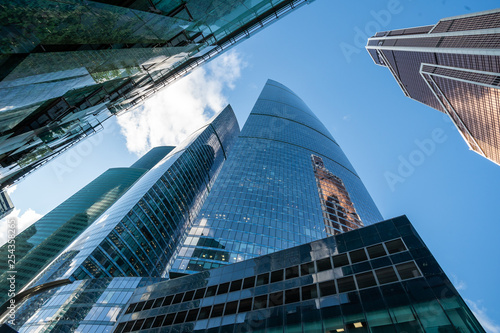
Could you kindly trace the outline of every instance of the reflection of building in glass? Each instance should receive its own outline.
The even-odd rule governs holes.
[[[18,289],[22,288],[74,240],[108,208],[118,200],[151,166],[146,163],[154,161],[158,162],[175,147],[156,147],[129,168],[113,168],[108,170],[15,237],[16,252],[16,285]],[[7,279],[9,270],[7,261],[0,261],[0,302],[6,300],[9,287]],[[0,247],[0,256],[7,258],[9,252],[8,243]]]
[[[87,1],[13,0],[0,3],[2,30],[0,37],[0,160],[0,189],[12,184],[77,142],[101,129],[101,124],[107,117],[134,107],[163,87],[278,19],[311,0],[247,1],[191,0],[128,1],[92,0]]]
[[[334,175],[324,167],[323,159],[319,156],[311,155],[312,161],[322,207],[324,221],[326,228],[326,232],[331,235],[337,234],[361,227],[363,224],[356,212],[356,211],[343,182],[340,178]]]
[[[500,165],[500,34],[497,30],[500,26],[500,9],[442,19],[435,25],[381,32],[370,38],[366,47],[376,64],[386,66],[397,81],[405,95],[447,114],[451,119],[471,149],[494,162]]]
[[[332,230],[325,230],[324,211],[318,196],[318,187],[311,163],[311,154],[322,158],[324,167],[342,179],[341,205],[345,211],[345,218],[339,209],[336,214],[345,227],[342,231],[362,225],[361,219],[367,224],[379,222],[382,218],[361,180],[337,143],[325,127],[304,102],[292,91],[276,81],[268,80],[249,116],[220,175],[198,217],[195,221],[172,267],[172,273],[191,273],[221,266],[266,254],[322,238],[332,234]],[[210,253],[211,257],[199,257],[198,253]],[[206,240],[215,240],[216,247]],[[352,202],[357,206],[355,211]]]
[[[225,160],[225,156],[239,131],[238,125],[232,109],[228,106],[207,124],[194,133],[161,160],[153,151],[132,166],[151,168],[136,183],[109,208],[55,259],[47,266],[38,277],[30,282],[29,287],[47,283],[55,280],[129,276],[156,277],[168,276],[166,270],[168,262],[177,251],[177,246],[199,211]]]

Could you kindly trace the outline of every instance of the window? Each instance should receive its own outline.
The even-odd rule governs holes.
[[[298,266],[294,266],[286,268],[285,273],[285,278],[287,279],[291,279],[299,276],[299,270]]]
[[[163,315],[155,317],[154,322],[152,326],[154,328],[161,327],[164,320],[165,319],[165,315]]]
[[[143,310],[147,310],[151,308],[153,306],[154,302],[154,300],[148,300],[145,304]]]
[[[332,257],[333,259],[334,268],[335,267],[341,267],[347,265],[349,265],[349,260],[347,256],[347,254],[343,253],[345,254],[340,254]]]
[[[231,302],[228,302],[226,305],[225,311],[224,314],[225,315],[235,314],[237,312],[238,302],[239,301],[235,301]]]
[[[142,310],[145,304],[144,300],[143,302],[141,302],[137,303],[137,305],[134,311],[135,312],[143,311]]]
[[[180,311],[182,312],[178,312],[174,322],[176,324],[183,323],[186,317],[187,313],[187,311]]]
[[[183,298],[184,294],[185,293],[179,293],[175,295],[173,299],[172,304],[177,304],[181,302]]]
[[[199,318],[199,320],[208,318],[210,314],[211,310],[211,307],[204,307],[200,309],[198,320]]]
[[[195,301],[196,299],[200,299],[204,297],[205,291],[207,289],[203,288],[200,288],[202,289],[197,289],[194,296]]]
[[[229,281],[228,283],[224,283],[220,285],[219,286],[218,290],[217,291],[217,295],[227,293],[229,289]]]
[[[414,262],[409,262],[397,265],[396,264],[396,268],[402,280],[403,279],[408,279],[421,276],[420,272],[419,271]]]
[[[377,278],[380,284],[390,283],[391,282],[398,281],[397,275],[396,275],[392,266],[384,268],[375,270]]]
[[[248,277],[244,279],[243,285],[243,289],[251,288],[254,287],[255,281],[255,277]]]
[[[267,306],[267,295],[264,295],[256,297],[255,296],[253,308],[254,310],[266,308]]]
[[[327,258],[323,259],[316,261],[317,269],[318,273],[319,272],[331,269],[332,267],[330,260],[330,258]]]
[[[173,299],[173,297],[171,294],[170,296],[166,296],[163,302],[162,306],[166,306],[170,305]]]
[[[205,296],[206,297],[214,296],[216,293],[217,289],[217,285],[213,286],[207,287],[207,290]]]
[[[271,272],[271,283],[278,282],[283,280],[283,270],[278,270]]]
[[[286,290],[285,293],[285,303],[288,304],[300,301],[300,289],[298,288],[293,288],[295,289]]]
[[[246,298],[248,299],[244,299],[240,300],[239,308],[238,312],[240,313],[250,311],[252,307],[252,298]]]
[[[356,275],[356,280],[359,288],[365,288],[369,287],[374,286],[377,284],[372,272],[370,270],[370,272],[359,274]]]
[[[264,285],[269,283],[269,273],[265,273],[257,276],[257,281],[256,286]]]
[[[186,322],[195,321],[199,312],[199,309],[190,309],[186,317]]]
[[[242,284],[242,280],[240,279],[241,280],[236,280],[231,282],[230,292],[237,291],[241,289]]]
[[[367,260],[368,259],[365,252],[363,248],[358,250],[349,252],[349,255],[352,263],[355,263]]]
[[[319,288],[321,297],[323,297],[337,293],[336,292],[336,290],[335,285],[333,281],[328,281],[319,284]]]
[[[355,286],[354,280],[352,276],[347,276],[349,277],[340,278],[337,280],[338,288],[340,293],[345,292],[351,291],[356,289],[356,284]]]
[[[224,304],[217,304],[219,305],[214,305],[212,309],[211,317],[218,317],[222,316],[224,308]]]
[[[371,246],[367,248],[367,251],[371,259],[374,259],[380,257],[387,255],[386,254],[385,250],[382,244],[378,244],[378,245]]]
[[[400,239],[396,239],[396,240],[385,242],[386,247],[389,253],[390,254],[406,251],[406,248],[402,240]]]
[[[164,300],[163,296],[162,298],[157,298],[154,303],[153,306],[153,308],[156,308],[161,306]]]
[[[307,300],[315,298],[319,297],[318,296],[316,285],[317,284],[311,284],[313,285],[304,286],[300,289],[302,289],[302,301]]]
[[[310,263],[301,264],[301,275],[303,276],[315,273],[314,264],[314,262],[308,262]]]
[[[283,292],[281,291],[273,293],[272,292],[269,296],[269,307],[278,306],[283,305]]]
[[[175,313],[171,313],[167,315],[163,323],[163,326],[168,326],[173,324],[175,316]]]

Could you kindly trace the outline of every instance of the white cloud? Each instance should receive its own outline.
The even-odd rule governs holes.
[[[16,208],[8,215],[0,220],[0,246],[7,242],[8,238],[7,239],[8,233],[7,228],[9,219],[13,218],[17,219],[17,234],[18,234],[25,229],[31,225],[43,216],[43,215],[37,213],[30,208],[21,214],[21,210]]]
[[[225,88],[233,89],[235,81],[240,77],[242,68],[246,65],[238,54],[233,51],[222,55],[210,63],[192,72],[192,73],[167,87],[149,99],[141,106],[118,117],[117,118],[122,134],[126,137],[128,150],[138,155],[142,155],[153,147],[161,145],[177,145],[190,134],[203,125],[214,113],[219,111],[226,106],[227,102],[223,92]]]
[[[480,302],[476,302],[466,299],[465,300],[468,304],[470,306],[471,310],[485,330],[489,333],[500,333],[500,325],[494,323],[492,319],[487,315],[487,309],[482,306],[481,306]]]
[[[7,189],[6,191],[9,196],[12,195],[13,192],[17,189],[17,185],[14,185],[8,188]]]
[[[465,282],[466,281],[460,280],[453,274],[451,274],[453,284],[457,290],[458,291],[462,291],[466,289],[467,287],[467,286]]]

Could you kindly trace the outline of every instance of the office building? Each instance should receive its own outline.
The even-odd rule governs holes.
[[[220,171],[228,153],[240,130],[231,107],[227,107],[175,148],[164,158],[157,162],[147,163],[154,166],[148,171],[127,191],[55,259],[45,268],[39,276],[30,282],[28,288],[58,280],[69,279],[90,279],[104,277],[161,277],[166,276],[167,263],[178,250],[177,246],[199,211]],[[148,161],[141,160],[134,165],[140,166]]]
[[[0,2],[2,17],[2,32],[0,36],[0,163],[0,189],[10,186],[78,142],[102,129],[102,122],[112,115],[118,114],[136,106],[162,88],[290,12],[313,0],[245,1],[195,0],[179,1],[161,0],[152,2],[143,0],[120,2],[107,0],[68,2],[14,0]]]
[[[500,32],[500,9],[442,19],[437,24],[413,28],[379,32],[369,39],[366,48],[376,64],[387,67],[396,80],[405,95],[442,112],[448,115],[472,150],[495,163],[500,165],[500,92],[499,88],[500,78]]]
[[[134,293],[124,314],[119,318],[115,333],[138,332],[296,332],[485,332],[425,245],[406,217],[402,216],[320,240],[209,271],[158,283],[137,289]]]
[[[170,271],[172,275],[192,273],[248,259],[298,245],[380,221],[382,217],[359,177],[336,141],[316,116],[294,92],[276,81],[268,80],[249,116],[222,171],[198,217],[195,221]]]
[[[15,252],[16,289],[20,290],[62,251],[68,246],[107,209],[111,206],[149,169],[153,166],[154,161],[158,162],[175,147],[156,147],[146,154],[129,168],[115,168],[109,169],[72,196],[20,233],[14,238]],[[9,284],[7,280],[10,271],[7,260],[1,260],[0,265],[0,303],[7,299]],[[4,244],[0,249],[0,256],[8,259],[9,249],[8,244]]]
[[[80,332],[212,332],[360,332],[485,332],[406,217],[402,216],[281,251],[203,272],[170,280],[139,278],[102,278],[70,282],[42,291],[37,297],[33,297],[19,308],[17,314],[23,324],[15,327],[20,332],[33,332],[43,329],[53,332],[72,330]]]

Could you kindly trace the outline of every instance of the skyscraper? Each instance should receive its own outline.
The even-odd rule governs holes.
[[[151,2],[142,0],[121,2],[107,0],[67,2],[44,0],[31,1],[17,0],[13,1],[0,1],[0,16],[2,27],[0,35],[0,183],[0,189],[10,185],[79,141],[101,129],[101,123],[111,115],[117,114],[137,105],[160,89],[281,17],[312,0],[244,1],[197,0],[177,1],[163,0]]]
[[[198,217],[194,222],[171,271],[175,275],[179,273],[191,273],[259,256],[350,230],[382,220],[381,216],[362,182],[340,147],[322,123],[299,97],[292,91],[276,81],[268,80],[249,116],[222,171]]]
[[[16,286],[19,290],[34,277],[105,211],[111,206],[150,168],[170,152],[175,147],[157,147],[146,154],[129,168],[115,168],[109,169],[79,191],[30,226],[15,237]],[[7,261],[1,260],[0,265],[0,302],[6,301],[9,287],[7,279],[10,270]],[[0,257],[7,258],[10,251],[7,243],[0,247]]]
[[[17,322],[8,324],[9,302],[0,307],[4,322],[21,332],[54,331],[129,332],[133,331],[214,332],[267,331],[272,332],[367,332],[483,330],[405,217],[380,222],[381,216],[359,178],[336,142],[312,112],[298,96],[280,83],[268,80],[240,135],[234,114],[229,106],[149,171],[36,278],[18,297]],[[150,232],[166,226],[167,234]]]
[[[376,64],[387,67],[395,78],[405,95],[449,115],[471,150],[500,165],[500,49],[500,34],[498,30],[500,26],[500,9],[487,11],[442,19],[437,24],[413,28],[379,32],[369,39],[366,48]]]
[[[177,251],[178,244],[197,215],[213,184],[239,131],[238,125],[231,107],[227,106],[224,110],[180,144],[165,157],[161,159],[152,152],[132,166],[145,166],[150,168],[133,186],[110,207],[69,246],[43,270],[39,277],[30,282],[29,288],[52,281],[63,279],[83,279],[105,277],[133,276],[142,277],[161,277],[166,276],[167,263]]]

